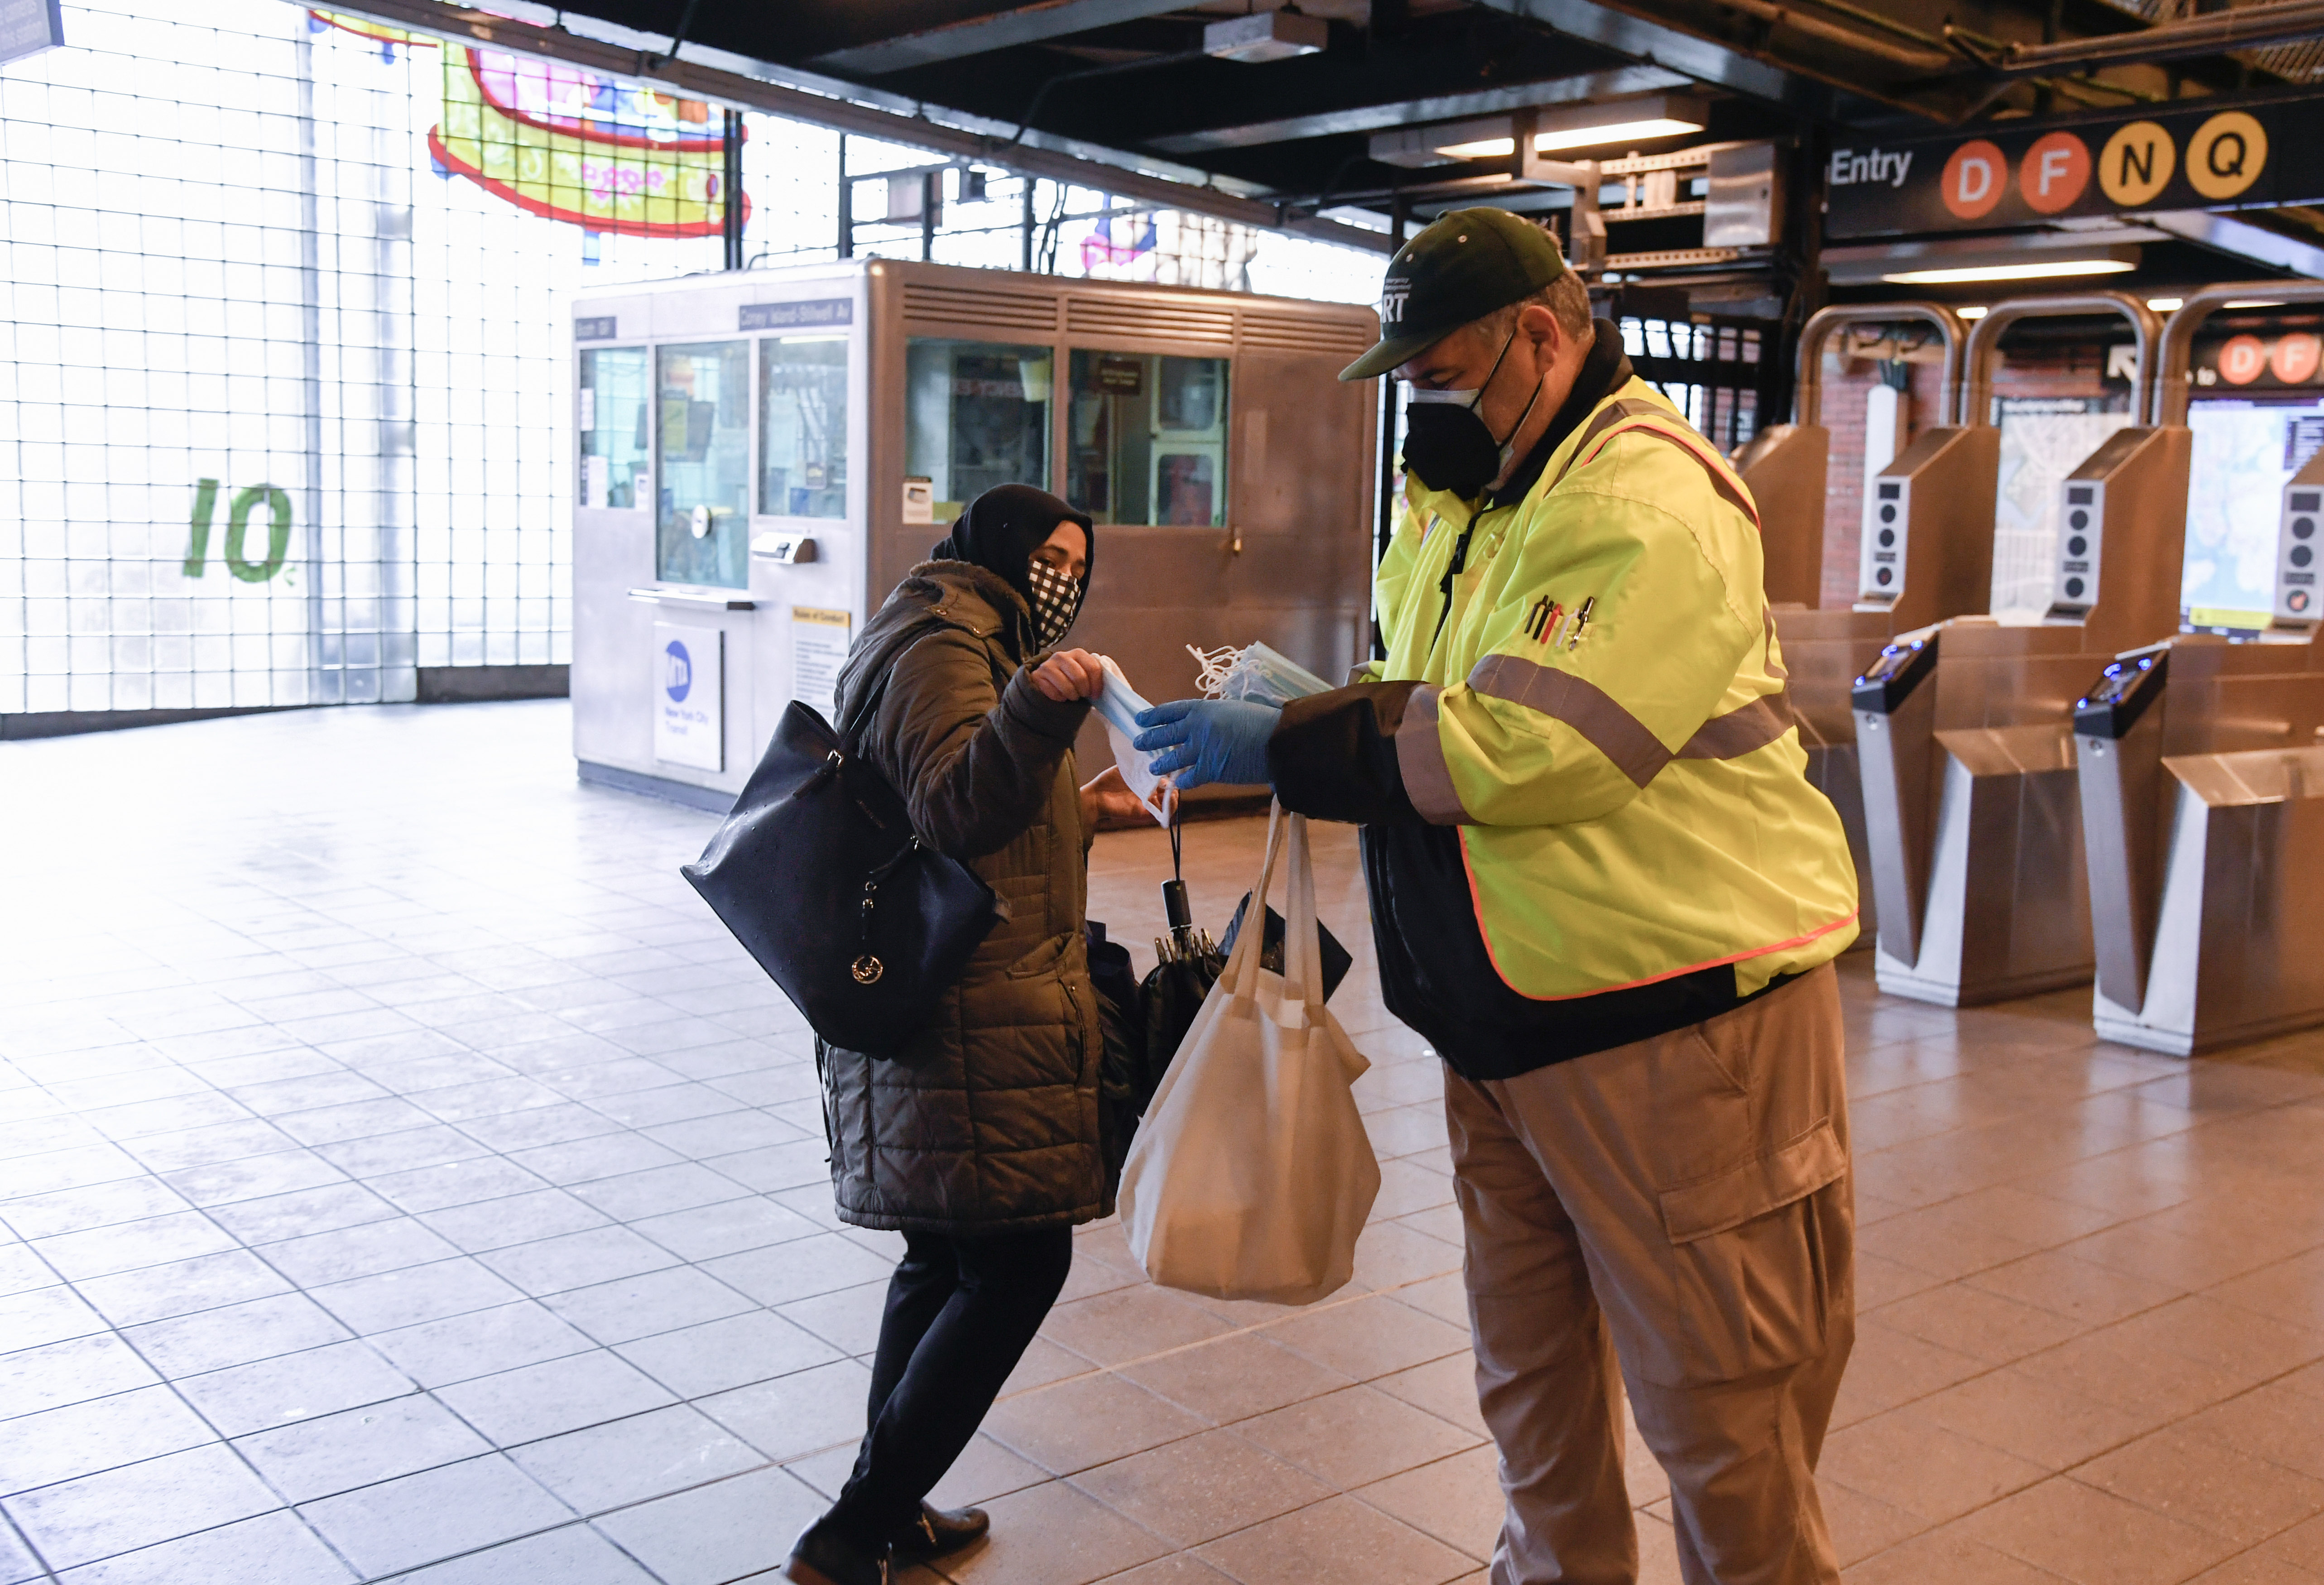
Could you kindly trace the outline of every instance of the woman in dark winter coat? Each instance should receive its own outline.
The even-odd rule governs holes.
[[[840,677],[842,719],[884,685],[862,749],[902,795],[921,839],[969,864],[993,888],[1006,912],[925,1029],[900,1050],[869,1055],[819,1046],[838,1215],[855,1225],[903,1231],[908,1249],[891,1280],[874,1365],[866,1433],[853,1472],[833,1508],[799,1538],[786,1572],[805,1585],[881,1585],[888,1571],[966,1547],[989,1527],[981,1510],[934,1510],[923,1499],[966,1445],[1062,1288],[1072,1258],[1071,1227],[1111,1211],[1099,1133],[1098,1073],[1102,1039],[1084,940],[1087,835],[1099,811],[1137,806],[1115,770],[1077,788],[1071,746],[1103,678],[1095,656],[1056,647],[1079,611],[1093,552],[1090,519],[1045,492],[1011,484],[982,494],[864,628]]]

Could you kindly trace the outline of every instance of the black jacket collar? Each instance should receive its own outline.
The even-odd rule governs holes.
[[[1629,381],[1634,373],[1623,348],[1619,329],[1612,321],[1594,319],[1594,341],[1571,391],[1545,433],[1506,483],[1488,494],[1480,510],[1499,508],[1520,501],[1536,483],[1553,453],[1581,426],[1600,402]]]

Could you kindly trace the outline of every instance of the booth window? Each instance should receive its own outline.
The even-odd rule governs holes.
[[[930,480],[936,521],[952,522],[966,503],[991,487],[1011,483],[1049,488],[1049,423],[1055,356],[1050,348],[913,337],[907,349],[906,475]]]
[[[656,423],[659,469],[657,576],[666,582],[736,588],[747,587],[749,485],[749,344],[740,341],[660,346],[658,350]]]
[[[1077,350],[1072,353],[1068,500],[1100,521],[1110,524],[1222,526],[1226,510],[1228,359]]]
[[[647,419],[647,353],[643,347],[584,349],[579,355],[579,457],[578,503],[586,508],[627,510],[644,505],[650,488]]]
[[[845,517],[848,341],[843,336],[767,338],[759,342],[761,456],[759,512],[766,515],[833,519]]]

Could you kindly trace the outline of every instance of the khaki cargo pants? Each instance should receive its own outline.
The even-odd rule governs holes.
[[[1481,1407],[1498,1446],[1508,1513],[1491,1567],[1490,1585],[1630,1585],[1637,1577],[1637,1546],[1624,1481],[1618,1363],[1641,1435],[1670,1476],[1677,1544],[1687,1585],[1825,1585],[1840,1578],[1812,1475],[1853,1336],[1852,1212],[1838,976],[1829,964],[1706,1024],[1498,1081],[1471,1082],[1447,1070],[1447,1101]]]

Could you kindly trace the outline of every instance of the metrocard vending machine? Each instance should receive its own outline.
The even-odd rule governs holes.
[[[1377,338],[1370,308],[878,260],[706,275],[578,299],[573,307],[575,447],[573,715],[581,778],[724,811],[740,790],[791,698],[833,716],[835,678],[856,631],[971,499],[1001,483],[1027,483],[1061,496],[1095,520],[1093,585],[1069,642],[1111,656],[1149,699],[1193,694],[1199,664],[1186,650],[1261,641],[1334,680],[1368,652],[1376,404],[1369,382],[1340,384],[1336,373]],[[1081,747],[1085,775],[1106,763],[1102,732],[1093,726]]]

